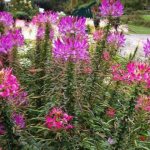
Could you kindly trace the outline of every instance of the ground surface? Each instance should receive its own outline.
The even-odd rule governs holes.
[[[130,55],[128,54],[133,53],[136,47],[139,46],[138,49],[138,54],[137,52],[138,57],[143,59],[144,55],[143,50],[143,44],[147,39],[148,37],[150,40],[150,34],[128,34],[130,35],[126,35],[126,43],[124,48],[122,49],[121,54],[124,55]]]

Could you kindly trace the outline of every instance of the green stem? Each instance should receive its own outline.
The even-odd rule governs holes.
[[[68,112],[68,113],[73,114],[74,114],[75,108],[75,104],[74,89],[74,63],[72,62],[68,62],[66,78],[67,82],[65,95],[67,99],[66,107]]]
[[[86,94],[84,98],[86,101],[90,101],[91,99],[92,94],[92,90],[94,87],[97,80],[97,73],[99,69],[101,66],[100,64],[103,51],[106,45],[107,36],[108,36],[111,23],[110,25],[110,21],[109,22],[106,28],[106,33],[104,38],[102,42],[100,48],[99,45],[97,45],[95,55],[93,59],[93,65],[94,69],[92,74],[91,77],[92,78],[91,83],[89,83],[86,87],[86,91],[89,91],[87,92],[86,93]],[[93,103],[92,101],[91,105]],[[110,20],[112,19],[108,19]]]
[[[13,68],[13,69],[14,72],[17,76],[19,63],[18,58],[18,50],[16,46],[12,49],[12,50],[9,57],[9,67]]]
[[[114,149],[116,150],[120,150],[122,147],[122,143],[126,134],[127,132],[128,134],[128,128],[129,124],[128,119],[129,121],[129,115],[131,119],[131,116],[132,118],[135,108],[135,104],[136,104],[135,100],[139,93],[138,94],[138,90],[136,86],[135,88],[135,92],[134,90],[133,96],[134,94],[135,96],[131,98],[129,102],[129,106],[126,111],[126,113],[122,119],[121,118],[120,124],[117,135],[117,140],[115,144],[114,146],[113,144]]]
[[[6,131],[7,142],[8,150],[13,150],[15,145],[14,140],[13,128],[13,124],[11,120],[11,114],[10,109],[8,105],[5,101],[4,99],[2,102],[3,107],[2,105],[2,112],[3,120]]]
[[[44,41],[42,43],[39,38],[38,40],[37,38],[37,42],[35,55],[36,59],[35,57],[35,65],[36,69],[40,69],[42,70],[38,72],[37,75],[36,75],[39,80],[36,81],[37,88],[38,88],[36,93],[38,97],[39,96],[41,95],[41,93],[45,92],[45,78],[42,78],[46,76],[46,68],[48,59],[50,59],[51,57],[51,52],[49,52],[49,46],[50,42],[49,44],[50,39],[49,38],[50,28],[48,22],[46,25]],[[42,106],[43,105],[41,97],[40,99],[39,97],[36,101],[36,107],[38,108]],[[50,58],[49,57],[50,55]]]
[[[50,36],[49,38],[50,32],[50,26],[47,22],[46,26],[45,33],[44,45],[43,46],[42,59],[42,60],[44,67],[46,63],[49,55],[49,50]],[[51,53],[50,56],[51,58]]]

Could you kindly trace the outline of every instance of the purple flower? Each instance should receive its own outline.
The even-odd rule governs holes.
[[[146,43],[144,43],[144,48],[143,46],[144,50],[145,56],[148,57],[150,56],[150,40],[148,38]]]
[[[80,40],[77,38],[66,38],[62,40],[58,39],[54,42],[53,52],[53,56],[58,59],[61,59],[65,61],[76,61],[74,62],[82,60],[85,61],[89,60],[89,54],[87,50],[88,48],[88,44],[87,40],[84,39]]]
[[[9,12],[0,12],[0,25],[1,23],[4,27],[7,26],[12,26],[14,22],[13,17]]]
[[[8,97],[8,101],[11,105],[20,106],[24,106],[28,105],[28,96],[27,92],[21,91],[15,95]]]
[[[125,42],[125,37],[122,33],[114,32],[115,33],[110,33],[107,38],[107,41],[110,45],[116,47],[114,48],[118,48],[124,46]]]
[[[108,139],[108,143],[111,145],[115,144],[115,142],[110,136]]]
[[[102,0],[100,8],[101,14],[102,16],[107,17],[111,16],[114,17],[119,17],[123,15],[123,11],[124,7],[120,1],[121,0]]]
[[[12,35],[10,34],[6,34],[8,35],[3,35],[0,39],[0,53],[5,53],[9,52],[12,48],[13,46]]]
[[[0,41],[0,53],[6,53],[13,49],[14,46],[22,46],[24,43],[24,38],[21,32],[21,30],[13,30],[15,31],[10,31],[5,34],[1,36]]]
[[[38,25],[36,24],[40,25],[39,24],[41,25],[47,23],[52,24],[56,24],[58,21],[58,14],[53,12],[49,11],[50,12],[40,13],[37,15],[33,17],[32,22],[32,23]]]
[[[14,42],[14,46],[15,46],[19,47],[24,45],[24,38],[22,33],[21,30],[17,29],[19,30],[15,30],[11,33],[9,34],[12,34],[12,41]]]
[[[21,129],[25,128],[25,119],[23,115],[21,114],[13,113],[12,118],[13,121],[16,126]]]
[[[86,32],[86,24],[85,26],[86,19],[84,18],[80,18],[68,16],[66,17],[61,18],[59,25],[59,31],[62,35],[67,36],[75,35],[80,34],[80,35],[84,35],[86,34],[85,30]]]

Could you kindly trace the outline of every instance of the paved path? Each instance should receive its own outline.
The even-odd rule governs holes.
[[[148,35],[144,34],[129,34],[131,35],[126,35],[126,42],[125,46],[121,51],[121,53],[123,56],[128,55],[131,53],[133,53],[136,47],[139,46],[137,54],[137,57],[143,59],[144,57],[143,48],[143,44],[147,39],[148,37],[150,40],[150,33],[149,35],[147,34]]]

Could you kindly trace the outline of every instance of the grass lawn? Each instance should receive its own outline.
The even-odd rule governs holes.
[[[139,34],[150,34],[150,28],[149,27],[145,27],[141,26],[131,25],[129,23],[128,27],[129,25],[129,31],[130,33]]]
[[[142,15],[142,17],[143,17],[145,21],[150,21],[150,15]]]

